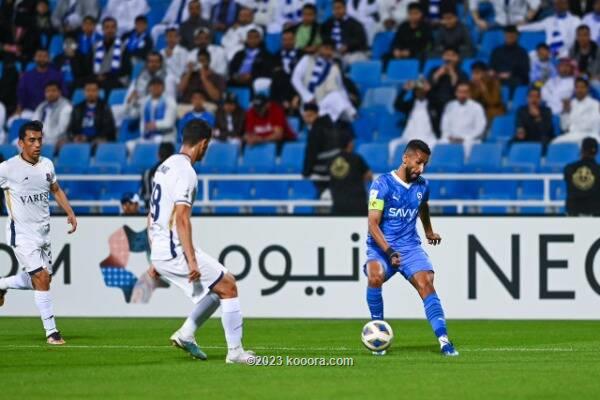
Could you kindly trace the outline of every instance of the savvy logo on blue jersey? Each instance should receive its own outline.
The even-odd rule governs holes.
[[[388,212],[388,216],[394,218],[413,218],[417,215],[418,211],[418,209],[398,208],[389,208]]]

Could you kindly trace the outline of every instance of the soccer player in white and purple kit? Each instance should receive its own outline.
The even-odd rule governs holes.
[[[417,217],[420,217],[429,244],[436,245],[441,242],[441,237],[433,231],[430,219],[428,203],[429,195],[429,186],[427,181],[421,176],[429,159],[431,152],[427,144],[419,140],[412,140],[407,144],[401,166],[396,170],[382,175],[375,180],[370,189],[368,222],[369,230],[367,242],[367,262],[364,269],[368,277],[368,284],[366,297],[372,320],[384,320],[382,290],[383,284],[397,272],[401,273],[416,289],[423,301],[427,319],[439,341],[442,355],[449,356],[459,355],[448,337],[446,322],[440,300],[437,295],[433,284],[434,272],[430,259],[423,249],[416,227]],[[386,351],[373,353],[383,356]]]

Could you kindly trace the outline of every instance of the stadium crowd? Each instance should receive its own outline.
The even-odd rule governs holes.
[[[241,150],[275,142],[279,153],[286,142],[306,141],[303,175],[330,175],[333,160],[348,151],[348,141],[386,143],[390,163],[401,145],[412,139],[422,139],[434,148],[437,144],[462,144],[467,158],[475,144],[489,141],[542,143],[544,150],[550,143],[581,142],[586,137],[600,137],[600,0],[518,0],[466,1],[342,0],[328,1],[294,0],[53,0],[4,0],[0,7],[0,58],[3,66],[0,82],[0,143],[15,144],[19,125],[31,118],[44,122],[45,140],[56,156],[66,143],[90,143],[93,149],[103,142],[124,142],[130,154],[139,143],[179,143],[179,128],[190,119],[202,118],[214,127],[214,140],[239,146]]]

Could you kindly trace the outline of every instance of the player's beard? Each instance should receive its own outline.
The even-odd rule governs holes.
[[[412,169],[408,165],[406,168],[406,178],[409,182],[413,182],[417,180],[419,176],[419,174],[415,174]]]

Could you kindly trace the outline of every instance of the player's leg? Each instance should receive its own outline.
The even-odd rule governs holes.
[[[415,273],[410,277],[409,281],[415,288],[423,301],[426,316],[440,344],[441,351],[443,355],[452,356],[458,355],[458,353],[454,348],[448,337],[446,321],[440,299],[437,295],[434,285],[434,272],[430,270],[423,270]]]
[[[243,349],[242,343],[243,333],[243,320],[236,282],[234,276],[226,271],[212,288],[212,291],[218,295],[221,300],[222,312],[222,323],[228,348],[228,353],[226,359],[226,363],[247,363],[251,358],[256,357],[254,353]]]
[[[366,298],[372,320],[384,320],[384,307],[382,295],[382,287],[385,280],[385,271],[383,266],[380,261],[376,260],[367,261],[366,268],[368,282],[366,294]]]
[[[51,295],[50,294],[50,287],[51,275],[46,267],[42,267],[37,270],[30,272],[31,279],[34,291],[34,295],[35,303],[40,313],[40,316],[45,330],[48,344],[61,345],[65,343],[56,326]]]
[[[0,278],[0,307],[4,305],[5,296],[8,289],[30,290],[33,289],[30,276],[27,272],[22,271],[14,275],[4,278]]]

